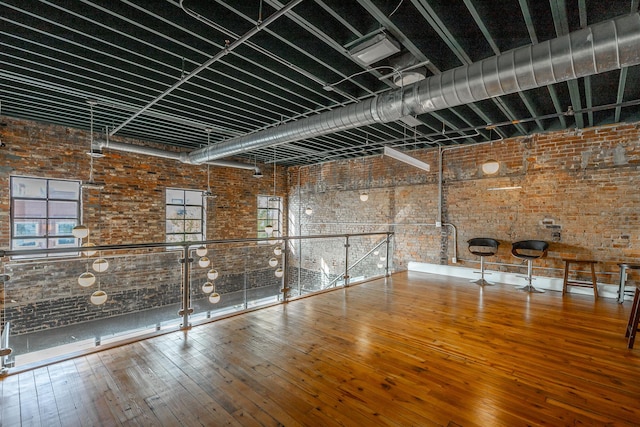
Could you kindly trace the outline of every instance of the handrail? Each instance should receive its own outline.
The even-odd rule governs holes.
[[[180,247],[196,247],[201,245],[239,243],[260,242],[285,241],[292,240],[315,239],[346,237],[358,237],[385,234],[393,236],[394,232],[369,232],[367,233],[345,234],[323,235],[289,236],[284,236],[265,238],[222,239],[217,239],[197,241],[179,242],[167,242],[145,243],[98,245],[90,247],[91,251],[102,251],[132,249],[140,249],[162,247],[171,247],[175,248]],[[22,256],[48,254],[55,254],[87,251],[88,247],[79,246],[75,247],[11,250],[0,250],[0,257],[11,256]]]
[[[357,261],[347,268],[347,274],[353,268],[355,267],[378,248],[389,241],[389,236],[393,234],[393,232],[385,232],[386,238],[375,246],[368,252],[359,259]],[[325,287],[322,289],[327,289],[336,284],[338,279],[345,278],[342,276],[337,276]],[[382,233],[374,233],[377,234],[384,234]]]

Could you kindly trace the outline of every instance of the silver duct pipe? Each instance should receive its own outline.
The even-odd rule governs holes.
[[[184,163],[191,164],[189,157],[189,153],[185,152],[172,152],[160,149],[137,145],[123,143],[106,140],[94,141],[93,145],[100,149],[106,148],[126,152],[174,160]],[[214,166],[235,168],[248,170],[252,170],[255,175],[262,175],[260,168],[255,165],[240,162],[224,160],[217,160],[215,161],[204,162],[210,165]]]
[[[515,49],[470,65],[447,71],[403,88],[391,90],[371,99],[242,137],[236,137],[189,153],[191,163],[199,163],[235,155],[252,150],[315,137],[371,124],[391,122],[408,115],[417,115],[517,92],[639,64],[640,60],[640,14],[634,13],[596,24],[561,37],[537,44]]]

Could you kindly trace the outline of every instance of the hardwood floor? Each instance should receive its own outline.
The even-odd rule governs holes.
[[[399,273],[391,278],[358,285],[239,316],[6,377],[0,381],[0,425],[68,426],[175,425],[354,426],[390,425],[411,426],[640,425],[640,349],[627,350],[624,332],[631,303],[617,304],[615,300],[571,294],[563,298],[560,293],[526,294],[507,284],[481,288],[465,280],[420,273]]]

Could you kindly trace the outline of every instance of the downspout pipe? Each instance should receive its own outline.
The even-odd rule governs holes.
[[[270,16],[265,20],[257,25],[239,38],[226,46],[221,51],[189,73],[184,76],[170,87],[163,92],[138,111],[128,118],[122,123],[110,131],[109,135],[112,136],[150,108],[170,94],[176,89],[232,51],[244,43],[253,36],[298,5],[303,0],[292,0],[291,2]],[[181,7],[184,0],[180,0]],[[203,161],[197,163],[203,163]]]
[[[393,122],[407,115],[417,115],[466,104],[504,95],[640,64],[640,14],[635,13],[599,23],[560,37],[533,45],[526,46],[436,75],[402,88],[388,91],[369,99],[252,134],[226,140],[191,152],[189,156],[192,163],[201,163],[275,145],[307,139],[377,123]]]
[[[173,152],[155,148],[138,145],[117,142],[105,140],[94,141],[93,146],[101,151],[104,148],[131,153],[174,160],[188,164],[192,164],[189,158],[189,152]],[[251,170],[258,176],[262,175],[261,170],[258,166],[250,164],[227,160],[217,160],[204,163],[214,166],[235,168],[240,169]]]

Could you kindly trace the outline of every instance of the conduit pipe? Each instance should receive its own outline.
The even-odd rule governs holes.
[[[154,105],[163,99],[176,89],[220,59],[239,46],[283,15],[290,11],[294,7],[299,4],[302,0],[292,0],[291,2],[270,16],[233,42],[224,47],[224,49],[189,73],[185,75],[179,80],[151,101],[141,109],[128,118],[122,123],[110,131],[109,135],[112,136],[136,118],[142,114]],[[210,159],[205,159],[196,163],[204,163]],[[180,3],[182,7],[183,0]]]
[[[478,62],[450,70],[405,87],[388,91],[378,96],[313,116],[248,135],[234,138],[192,151],[189,157],[193,163],[201,163],[275,145],[317,137],[328,134],[368,125],[395,121],[406,115],[417,115],[578,78],[640,64],[640,14],[635,13],[599,23],[560,37],[534,45],[524,46]]]
[[[179,161],[187,164],[191,164],[189,157],[188,152],[174,152],[138,145],[129,144],[105,140],[94,141],[94,145],[100,150],[106,148],[118,151],[133,153]],[[240,162],[225,160],[208,161],[205,163],[213,166],[226,167],[249,170],[253,170],[255,174],[261,175],[261,169],[255,165]]]

